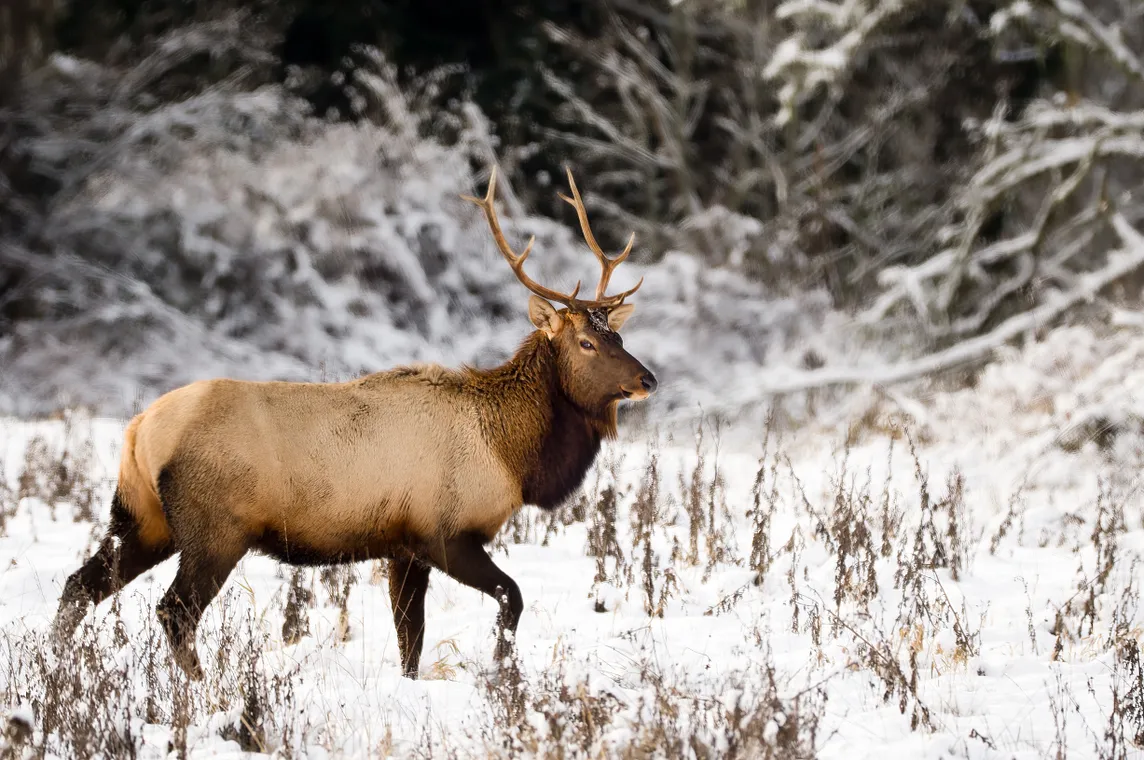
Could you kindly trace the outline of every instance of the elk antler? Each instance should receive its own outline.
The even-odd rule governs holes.
[[[523,270],[523,265],[531,251],[536,236],[531,237],[523,252],[517,255],[506,241],[495,211],[495,191],[497,171],[495,165],[491,170],[486,197],[484,199],[462,194],[461,198],[474,203],[483,211],[499,250],[507,261],[520,282],[535,294],[551,301],[562,304],[570,309],[583,310],[616,306],[641,287],[643,279],[633,288],[619,295],[605,297],[604,292],[613,269],[629,255],[634,239],[634,232],[626,250],[614,260],[607,258],[600,249],[590,231],[579,194],[573,181],[572,188],[576,202],[562,195],[563,199],[577,206],[583,230],[589,246],[601,261],[603,271],[595,300],[582,300],[576,298],[581,286],[579,280],[570,294],[564,294],[536,283]],[[569,169],[570,182],[572,177]]]
[[[628,296],[637,291],[642,284],[643,278],[631,289],[619,295],[605,298],[605,293],[612,273],[619,264],[626,260],[632,249],[634,242],[634,232],[632,233],[624,250],[614,259],[609,259],[599,246],[591,230],[586,211],[580,194],[575,184],[571,169],[567,167],[567,173],[573,198],[560,194],[561,199],[573,206],[576,210],[580,223],[583,235],[588,246],[600,262],[602,267],[602,274],[596,290],[596,299],[605,300],[614,305],[620,303]]]
[[[461,199],[475,203],[484,213],[498,248],[520,281],[532,292],[546,299],[560,303],[571,308],[576,301],[575,297],[579,291],[581,283],[577,283],[571,294],[566,295],[538,284],[523,271],[523,265],[531,251],[536,236],[531,237],[523,252],[517,256],[506,240],[499,224],[494,205],[497,170],[494,165],[490,174],[487,193],[484,199],[462,194]]]

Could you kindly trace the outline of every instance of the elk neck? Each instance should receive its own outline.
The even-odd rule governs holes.
[[[523,502],[547,509],[559,507],[580,485],[598,453],[603,439],[616,435],[616,403],[612,402],[597,410],[582,409],[569,398],[561,386],[557,354],[549,339],[539,330],[528,337],[513,357],[505,364],[490,370],[471,370],[469,387],[477,399],[483,433],[497,455],[520,481]]]

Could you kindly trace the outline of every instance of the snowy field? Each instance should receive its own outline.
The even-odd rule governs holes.
[[[438,574],[432,575],[421,681],[401,679],[383,564],[362,563],[345,572],[293,571],[257,555],[244,560],[206,616],[197,641],[208,677],[189,687],[172,668],[152,610],[176,571],[173,559],[140,579],[81,626],[73,647],[57,660],[43,639],[65,579],[95,547],[108,509],[123,420],[0,421],[5,488],[0,489],[0,714],[9,717],[7,740],[49,757],[238,757],[248,750],[280,757],[545,757],[1114,758],[1134,756],[1144,701],[1137,559],[1144,547],[1139,468],[1144,440],[1131,398],[1139,341],[1066,328],[984,371],[973,390],[933,394],[921,401],[871,394],[844,425],[794,430],[697,427],[686,436],[633,431],[602,454],[579,499],[551,516],[528,507],[505,529],[493,558],[521,585],[526,607],[518,634],[518,663],[492,662],[494,603]]]

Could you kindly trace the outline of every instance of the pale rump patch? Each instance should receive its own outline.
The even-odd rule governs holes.
[[[144,415],[137,415],[127,426],[121,459],[117,489],[125,507],[135,518],[139,526],[140,539],[146,546],[158,546],[166,543],[170,537],[169,528],[154,483],[147,469],[146,447],[137,447],[137,434]]]

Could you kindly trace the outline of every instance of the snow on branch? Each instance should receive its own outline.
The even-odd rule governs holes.
[[[967,217],[977,222],[967,224],[957,239],[958,244],[942,250],[919,265],[890,267],[879,273],[879,283],[886,289],[860,319],[870,325],[882,319],[898,304],[907,301],[918,314],[926,318],[923,323],[932,337],[970,334],[978,331],[1004,299],[1028,283],[1037,269],[1034,256],[1039,253],[1064,207],[1091,176],[1097,159],[1111,157],[1144,158],[1144,136],[1131,134],[1115,135],[1109,127],[1083,137],[1052,140],[1029,138],[1050,120],[1042,110],[1016,129],[1007,130],[1005,136],[1013,138],[1012,146],[980,170],[972,179],[962,201]],[[1025,231],[974,249],[984,211],[1002,197],[1020,190],[1022,185],[1037,176],[1072,166],[1069,176],[1062,178],[1043,198],[1038,212]],[[940,315],[932,315],[935,309],[945,312],[952,306],[953,294],[967,275],[983,280],[984,270],[1010,260],[1017,270],[1013,276],[999,280],[994,289],[983,294],[971,315],[943,322]],[[1095,222],[1100,217],[1090,209],[1078,209],[1072,216],[1074,230]],[[1144,124],[1144,113],[1134,113],[1115,120],[1100,118],[1100,123],[1123,125]],[[1060,267],[1065,261],[1058,259],[1055,264]]]
[[[1109,24],[1104,22],[1089,8],[1089,4],[1075,0],[1041,0],[1035,3],[1028,0],[1017,0],[994,14],[990,25],[992,34],[996,37],[1013,28],[1030,27],[1057,39],[1066,39],[1103,54],[1126,74],[1140,82],[1144,82],[1144,62],[1123,39],[1119,24]]]
[[[982,137],[991,141],[992,154],[969,180],[958,201],[963,222],[945,229],[944,236],[951,244],[918,264],[888,267],[878,274],[883,291],[859,321],[873,325],[901,305],[908,306],[931,338],[941,339],[976,334],[1006,300],[1039,276],[1063,283],[1086,270],[1077,241],[1093,239],[1089,230],[1102,216],[1097,210],[1103,190],[1099,188],[1112,169],[1144,164],[1144,111],[1117,113],[1103,106],[1083,102],[1072,108],[1038,101],[1019,121],[1009,122],[999,114],[979,128]],[[999,208],[1016,200],[1039,209],[1011,234],[998,240],[982,240],[985,220]],[[967,302],[969,313],[955,302],[968,284],[977,290]]]
[[[1061,31],[1068,33],[1079,42],[1093,48],[1102,50],[1126,72],[1144,83],[1144,63],[1124,42],[1118,32],[1101,21],[1082,3],[1075,0],[1053,0],[1053,6],[1063,19],[1071,23],[1060,25]]]
[[[1125,10],[1118,18],[1101,19],[1090,6],[1075,0],[1016,0],[993,12],[988,29],[1003,60],[1009,47],[1024,51],[1062,43],[1080,45],[1113,62],[1092,80],[1070,79],[1069,89],[1019,106],[1000,101],[989,120],[966,122],[966,130],[981,146],[977,165],[956,194],[951,218],[936,237],[939,247],[931,253],[924,251],[878,273],[880,292],[858,322],[874,326],[898,310],[915,320],[929,338],[940,346],[972,336],[1026,305],[1016,303],[1018,295],[1035,306],[1048,304],[1057,288],[1068,292],[1104,259],[1094,253],[1104,197],[1123,195],[1127,217],[1139,218],[1139,197],[1133,195],[1144,175],[1144,110],[1116,110],[1120,102],[1139,102],[1140,83],[1144,83],[1144,66],[1135,50],[1124,41],[1136,22]],[[1117,70],[1125,71],[1131,81],[1114,82]],[[812,4],[801,7],[807,14]]]
[[[885,385],[914,380],[985,360],[992,352],[1015,338],[1053,322],[1074,306],[1093,299],[1103,289],[1144,266],[1144,236],[1129,223],[1119,211],[1109,215],[1109,222],[1124,246],[1109,254],[1102,269],[1081,276],[1072,290],[1051,294],[1036,308],[1009,318],[987,333],[964,340],[950,347],[916,359],[888,366],[860,367],[834,367],[811,371],[786,369],[765,374],[759,381],[759,388],[770,394],[794,393],[824,387],[854,385]]]
[[[793,24],[796,31],[778,45],[763,72],[764,79],[781,81],[779,97],[781,107],[775,118],[779,124],[785,124],[793,118],[797,107],[812,95],[821,86],[835,88],[852,66],[855,58],[886,20],[906,8],[911,0],[845,0],[837,3],[824,0],[789,0],[778,7],[776,16]],[[822,45],[816,45],[811,31],[822,27],[824,21],[837,38]]]

